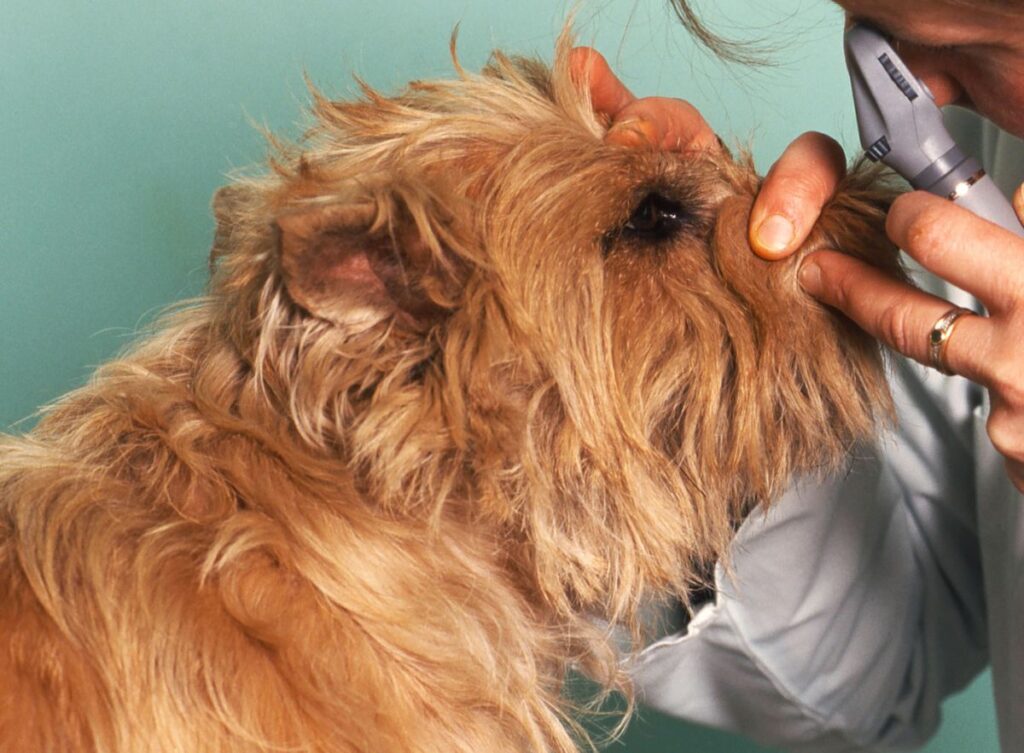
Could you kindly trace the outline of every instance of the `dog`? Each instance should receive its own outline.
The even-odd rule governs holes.
[[[483,73],[415,84],[394,97],[365,88],[352,102],[314,96],[315,127],[299,145],[279,145],[266,176],[239,180],[217,192],[209,293],[166,317],[133,349],[51,407],[28,436],[0,439],[0,750],[31,753],[573,751],[586,739],[564,687],[567,669],[581,670],[603,687],[629,689],[613,630],[643,642],[645,604],[686,597],[701,584],[703,565],[723,557],[737,520],[772,499],[793,475],[833,469],[888,413],[883,360],[876,342],[799,291],[798,259],[767,264],[749,250],[744,229],[758,181],[749,160],[720,151],[686,154],[605,145],[603,123],[568,66],[569,38],[562,36],[553,65],[496,53]],[[890,194],[871,170],[854,169],[801,253],[828,245],[899,274],[897,258],[881,227]]]

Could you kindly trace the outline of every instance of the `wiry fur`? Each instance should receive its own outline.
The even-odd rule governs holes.
[[[623,684],[604,624],[621,624],[640,636],[638,608],[650,599],[681,598],[698,582],[698,566],[723,554],[734,524],[753,504],[769,501],[793,473],[831,468],[872,426],[886,399],[879,352],[866,337],[798,292],[795,260],[766,264],[749,252],[743,228],[757,180],[747,161],[606,147],[584,89],[569,78],[564,38],[552,73],[539,63],[497,56],[486,74],[418,84],[390,99],[367,89],[359,102],[315,101],[317,126],[301,149],[282,152],[271,176],[224,189],[215,205],[219,223],[209,296],[164,320],[151,337],[51,408],[32,434],[0,442],[0,749],[130,753],[274,751],[570,751],[576,744],[561,692],[566,667],[577,665],[607,687]],[[872,173],[856,170],[828,209],[808,249],[824,244],[896,265],[879,227],[886,199]],[[652,190],[673,197],[688,209],[682,231],[665,242],[644,244],[622,228],[638,202]]]

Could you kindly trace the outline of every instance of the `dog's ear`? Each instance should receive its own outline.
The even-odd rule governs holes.
[[[212,209],[216,225],[214,237],[209,257],[209,264],[211,272],[215,269],[220,258],[228,254],[242,243],[251,233],[251,228],[259,223],[252,222],[254,217],[259,217],[263,196],[256,184],[239,182],[220,187],[213,196]]]
[[[276,220],[279,237],[280,263],[286,289],[295,302],[312,315],[339,324],[371,324],[393,315],[401,322],[424,328],[438,320],[452,304],[454,267],[435,226],[424,216],[414,217],[406,204],[389,197],[352,202],[307,204],[280,214]]]

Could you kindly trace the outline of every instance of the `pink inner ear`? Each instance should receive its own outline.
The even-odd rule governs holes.
[[[430,249],[420,238],[413,227],[398,228],[397,239],[387,227],[374,227],[376,206],[365,204],[319,206],[287,213],[278,218],[281,258],[286,287],[294,300],[309,312],[326,319],[339,322],[355,313],[365,317],[367,307],[382,313],[396,311],[415,321],[433,320],[439,312],[437,305],[432,302],[416,274],[409,275],[407,266],[421,265],[413,272],[422,273],[431,263]]]
[[[354,252],[346,254],[341,260],[335,257],[330,264],[317,265],[317,271],[322,277],[331,279],[347,287],[351,286],[368,291],[373,290],[378,291],[382,296],[386,294],[384,285],[365,252]],[[324,257],[330,257],[332,254],[324,254]]]
[[[334,321],[346,320],[350,312],[368,306],[376,308],[394,306],[385,283],[381,278],[381,262],[375,258],[382,254],[380,238],[371,237],[367,230],[372,220],[372,207],[364,205],[323,206],[284,215],[276,221],[281,231],[280,248],[286,287],[296,302],[315,315]]]

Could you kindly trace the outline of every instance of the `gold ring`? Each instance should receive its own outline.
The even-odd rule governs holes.
[[[932,327],[928,335],[929,357],[929,365],[945,375],[953,375],[945,359],[945,350],[956,323],[961,316],[975,314],[969,309],[954,306],[939,318]]]

